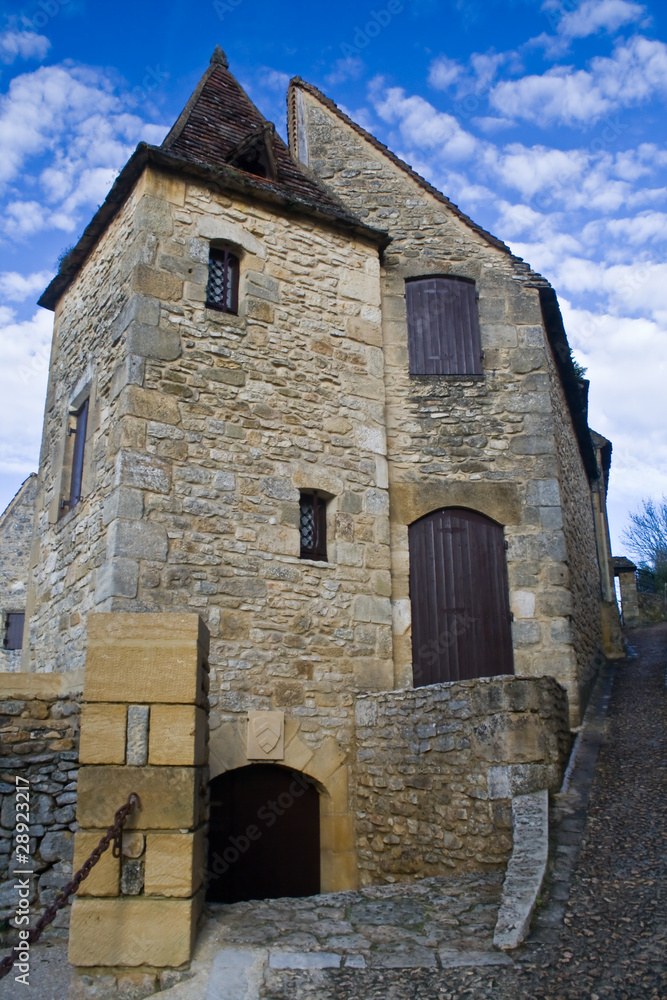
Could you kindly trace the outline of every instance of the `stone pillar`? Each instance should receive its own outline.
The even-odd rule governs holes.
[[[639,608],[636,575],[637,566],[625,557],[613,557],[614,574],[618,577],[621,591],[622,619],[624,627],[635,627],[639,625]]]
[[[207,698],[209,634],[197,614],[99,613],[88,616],[88,641],[82,712],[77,817],[80,829],[75,838],[75,870],[82,864],[131,792],[139,794],[143,808],[133,811],[126,824],[121,858],[114,858],[110,847],[80,888],[72,908],[69,960],[79,968],[178,967],[189,961],[202,908],[208,774]]]

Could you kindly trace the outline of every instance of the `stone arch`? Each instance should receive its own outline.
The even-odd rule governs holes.
[[[298,736],[299,722],[288,718],[285,722],[285,744],[284,757],[277,763],[314,780],[320,793],[320,867],[321,889],[323,893],[357,888],[358,880],[354,817],[349,804],[349,766],[346,754],[334,738],[328,738],[317,748],[312,747]],[[256,763],[247,757],[247,721],[245,715],[240,719],[223,723],[219,728],[211,732],[209,750],[211,780],[223,772]]]

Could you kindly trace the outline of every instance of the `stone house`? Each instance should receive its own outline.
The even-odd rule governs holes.
[[[78,674],[85,663],[90,613],[201,615],[210,633],[210,850],[230,842],[267,803],[299,799],[279,842],[264,836],[211,898],[243,898],[250,870],[280,856],[286,876],[278,885],[267,874],[251,892],[297,894],[504,862],[512,843],[509,801],[517,789],[558,788],[572,724],[578,725],[604,652],[613,653],[616,611],[605,508],[609,450],[587,427],[587,386],[574,367],[552,286],[311,86],[296,78],[289,87],[289,149],[251,103],[217,48],[209,68],[160,148],[141,143],[39,302],[56,314],[36,506],[22,670]],[[297,797],[295,774],[310,782]]]
[[[16,671],[20,667],[23,638],[27,583],[33,530],[37,476],[32,473],[25,481],[6,509],[0,516],[0,629],[2,636],[0,651],[0,672]]]

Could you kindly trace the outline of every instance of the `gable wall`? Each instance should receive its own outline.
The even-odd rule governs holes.
[[[587,485],[562,392],[553,394],[550,361],[537,290],[526,285],[527,268],[490,243],[308,92],[301,91],[299,117],[307,135],[308,165],[351,209],[371,225],[388,229],[393,239],[383,258],[382,299],[390,492],[392,504],[392,588],[396,669],[402,683],[411,683],[411,654],[407,524],[438,506],[468,506],[503,523],[507,540],[516,673],[552,674],[566,686],[573,700],[573,720],[577,719],[581,674],[589,668],[576,660],[571,622],[574,592],[570,580],[559,483],[564,476],[576,481],[574,506],[584,504]],[[404,290],[406,277],[431,273],[449,273],[474,278],[478,290],[485,377],[409,376]],[[589,532],[590,501],[582,513],[581,534]],[[569,462],[558,460],[566,437]],[[595,570],[586,563],[588,578]]]
[[[29,560],[32,543],[37,477],[32,474],[23,484],[0,519],[0,643],[4,637],[7,613],[24,613],[26,602],[27,584],[29,569]],[[20,650],[6,650],[0,647],[0,671],[14,671],[20,668],[21,654]]]

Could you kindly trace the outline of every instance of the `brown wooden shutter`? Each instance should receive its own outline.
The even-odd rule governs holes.
[[[513,654],[511,634],[511,621],[503,529],[499,524],[476,512],[451,508],[433,512],[409,526],[410,572],[410,593],[412,612],[413,673],[415,686],[479,677],[513,673]]]
[[[406,303],[408,332],[409,368],[410,374],[481,374],[483,369],[476,293],[474,282],[448,276],[411,279],[406,281]]]

